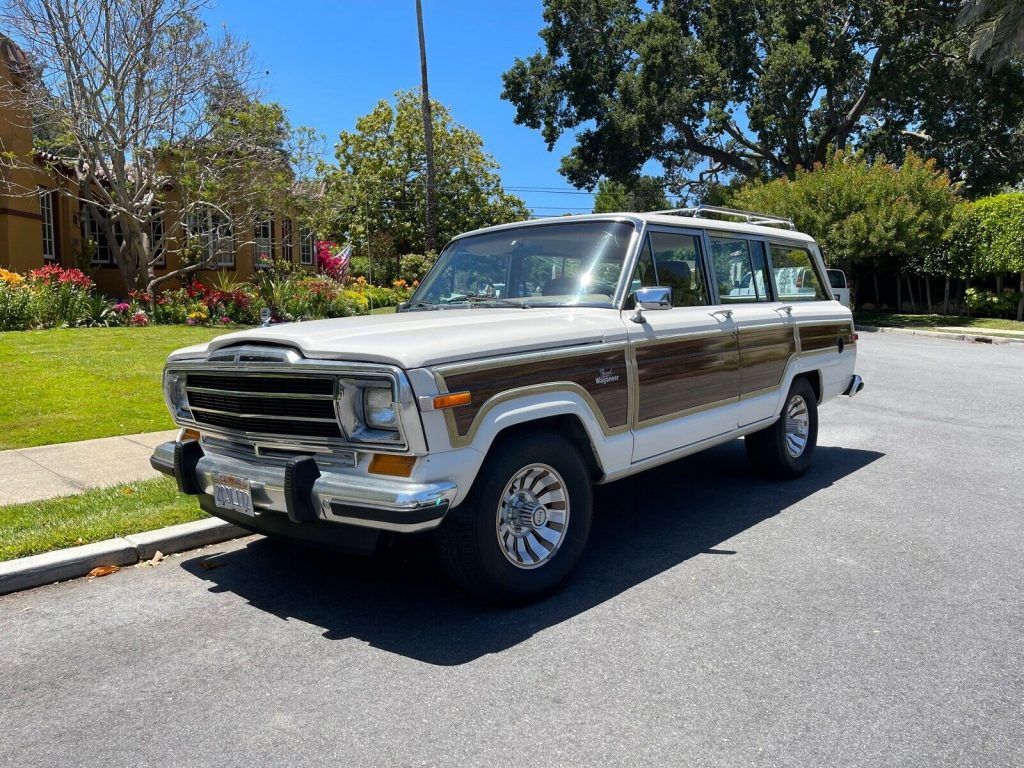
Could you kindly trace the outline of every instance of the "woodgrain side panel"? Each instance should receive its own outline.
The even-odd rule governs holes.
[[[842,337],[846,345],[855,344],[853,337],[854,331],[852,324],[848,323],[826,323],[828,324],[802,325],[799,328],[801,352],[811,352],[825,350],[837,347],[838,338]]]
[[[788,327],[739,329],[740,395],[779,387],[790,359],[796,352],[796,342],[793,328]]]
[[[738,397],[737,375],[739,360],[734,336],[729,332],[704,338],[638,345],[635,352],[638,378],[638,419],[641,423],[676,413],[702,407]]]
[[[467,436],[476,418],[488,401],[505,392],[531,386],[567,382],[580,386],[590,395],[610,429],[625,428],[628,424],[629,407],[628,382],[625,348],[590,354],[568,354],[562,357],[545,356],[539,359],[488,367],[485,363],[478,368],[464,372],[442,373],[448,391],[455,392],[467,390],[472,393],[472,402],[466,406],[454,408],[452,413],[459,436]]]

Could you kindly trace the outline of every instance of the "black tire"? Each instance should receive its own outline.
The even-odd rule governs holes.
[[[492,601],[507,604],[520,604],[537,599],[553,591],[568,577],[583,553],[591,528],[593,500],[592,481],[586,462],[572,441],[556,433],[547,431],[531,434],[520,432],[502,439],[491,448],[465,501],[449,513],[436,533],[436,542],[442,563],[451,578],[466,591]],[[508,505],[502,505],[513,479],[530,467],[541,473],[540,464],[555,471],[555,475],[537,475],[537,496],[529,496],[534,503],[546,498],[552,509],[536,512],[544,530],[529,531],[535,519],[530,513],[517,513],[529,518],[520,548],[538,558],[538,564],[514,565],[503,544],[511,533],[506,523],[505,539],[499,540],[502,514],[512,514]],[[552,493],[540,493],[557,481],[566,502],[550,501]],[[557,537],[557,544],[545,552],[541,533]],[[554,534],[559,509],[565,509],[567,524]]]
[[[746,436],[745,443],[748,457],[755,469],[768,476],[783,479],[801,477],[810,467],[816,445],[818,426],[817,403],[813,388],[805,378],[797,378],[793,383],[783,403],[782,412],[775,423],[764,429]],[[806,412],[808,432],[803,450],[797,456],[791,451],[787,429],[787,412],[794,398],[801,398]]]

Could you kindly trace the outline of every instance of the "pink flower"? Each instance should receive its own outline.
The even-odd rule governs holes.
[[[226,325],[231,323],[232,322],[230,317],[226,316],[222,316],[220,319],[221,323]]]
[[[130,323],[135,326],[147,326],[149,323],[148,315],[141,309],[134,312],[131,317]]]
[[[122,313],[126,312],[130,309],[131,305],[126,302],[119,302],[113,306],[113,310],[118,313]]]

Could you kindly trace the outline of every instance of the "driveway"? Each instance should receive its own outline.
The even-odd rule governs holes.
[[[1024,517],[1022,513],[1024,348],[862,333],[859,370],[868,384],[863,395],[825,407],[815,468],[803,479],[781,485],[750,474],[740,441],[601,489],[591,547],[574,580],[558,595],[532,607],[502,612],[467,600],[445,582],[423,541],[408,541],[369,561],[295,548],[253,537],[90,581],[79,581],[0,598],[0,765],[441,765],[994,766],[1024,765]]]

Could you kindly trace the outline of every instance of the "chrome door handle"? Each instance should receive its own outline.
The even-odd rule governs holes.
[[[780,312],[785,312],[791,316],[793,309],[792,305],[785,305],[776,308],[775,311]]]
[[[721,315],[727,319],[732,319],[733,311],[729,309],[723,309],[710,312],[710,316],[717,316]]]

